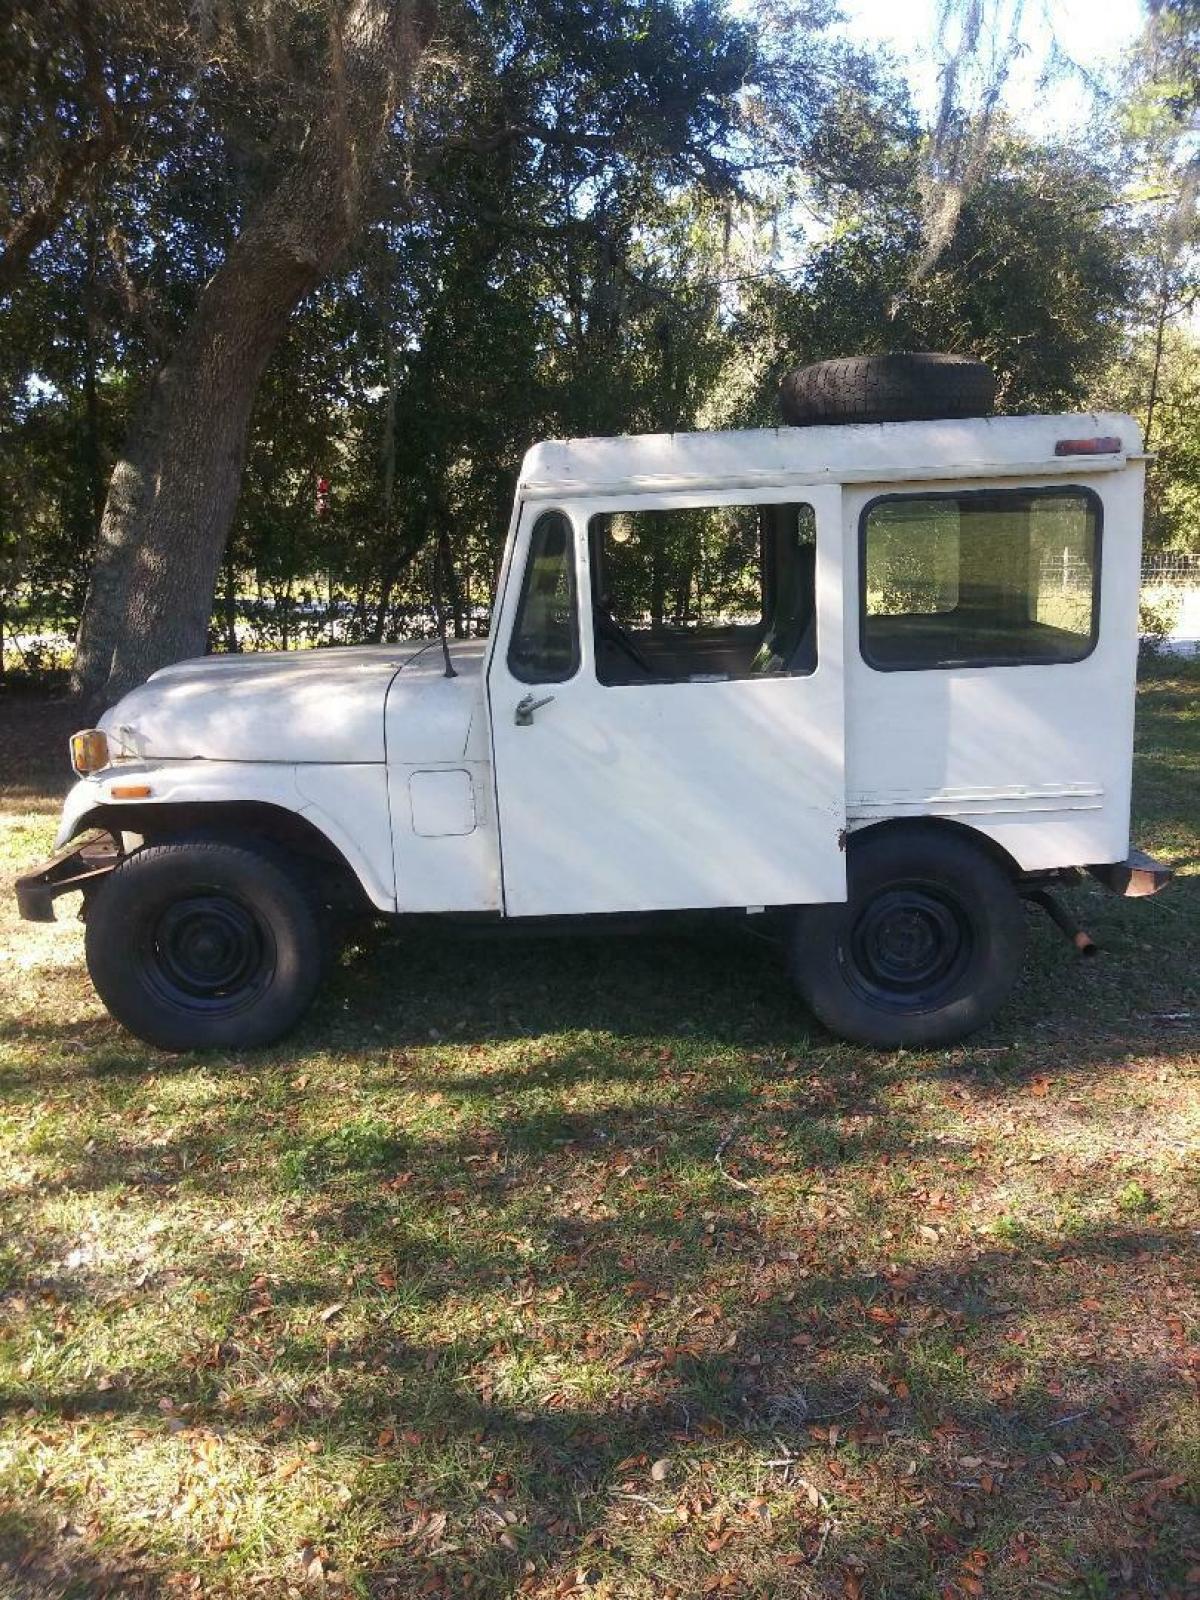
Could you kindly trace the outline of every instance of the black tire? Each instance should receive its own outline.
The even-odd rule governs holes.
[[[1026,931],[1024,908],[1008,872],[983,848],[951,832],[913,825],[867,832],[849,844],[847,902],[802,908],[795,919],[791,955],[792,977],[812,1011],[835,1035],[879,1048],[930,1048],[959,1040],[987,1023],[1010,993],[1021,971]]]
[[[91,978],[108,1011],[133,1034],[167,1050],[240,1049],[269,1044],[290,1030],[307,1010],[321,979],[325,955],[319,902],[303,870],[292,870],[286,854],[252,841],[194,837],[156,844],[137,851],[105,878],[87,903],[85,953]]]
[[[895,353],[882,355],[850,357],[816,363],[785,374],[780,386],[780,407],[784,422],[793,426],[977,417],[993,413],[997,386],[993,372],[983,363],[966,357],[940,353]]]

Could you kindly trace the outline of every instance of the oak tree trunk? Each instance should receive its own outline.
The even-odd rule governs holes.
[[[326,94],[313,117],[294,160],[258,205],[201,294],[181,344],[150,386],[109,485],[93,574],[77,644],[73,689],[90,701],[110,703],[159,667],[183,657],[203,653],[221,559],[239,493],[251,411],[263,369],[298,304],[326,277],[357,230],[373,163],[433,27],[432,0],[353,0],[331,26]]]

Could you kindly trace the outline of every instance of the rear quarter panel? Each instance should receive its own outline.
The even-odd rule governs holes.
[[[845,494],[847,771],[847,815],[851,830],[891,817],[942,816],[978,829],[1004,848],[1025,871],[1124,859],[1128,851],[1143,483],[1143,466],[1137,461],[1120,471],[1026,480],[1012,478],[848,487]],[[1093,652],[1082,661],[1059,664],[877,672],[863,659],[860,637],[860,517],[868,503],[883,493],[1047,486],[1091,488],[1102,502],[1099,636]]]

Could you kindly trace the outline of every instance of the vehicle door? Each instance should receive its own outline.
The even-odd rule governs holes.
[[[521,511],[487,672],[505,912],[522,916],[811,903],[845,898],[844,735],[840,488],[824,485],[798,489],[525,502]]]

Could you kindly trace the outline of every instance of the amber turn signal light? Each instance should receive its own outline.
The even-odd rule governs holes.
[[[73,770],[81,777],[102,769],[109,764],[108,740],[106,734],[98,729],[88,729],[73,734],[69,741],[70,760]]]

